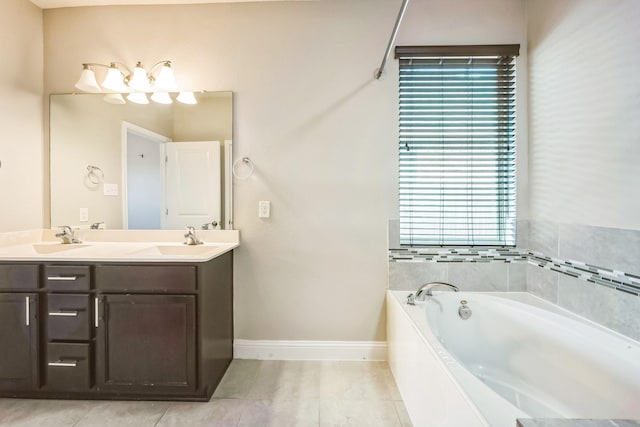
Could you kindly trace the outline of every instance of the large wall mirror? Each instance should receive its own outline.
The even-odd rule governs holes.
[[[232,155],[233,92],[204,92],[195,93],[197,104],[191,105],[174,102],[170,104],[113,104],[105,101],[105,94],[56,94],[50,96],[50,161],[51,223],[53,227],[64,225],[86,227],[94,223],[103,223],[102,227],[112,229],[181,229],[188,225],[198,228],[228,229],[232,228]]]

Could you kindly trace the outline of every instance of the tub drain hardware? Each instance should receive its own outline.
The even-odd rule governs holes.
[[[461,302],[460,300],[461,305],[458,310],[458,316],[464,320],[466,320],[471,317],[472,313],[472,311],[467,305],[466,306],[467,302],[466,300],[462,300]]]

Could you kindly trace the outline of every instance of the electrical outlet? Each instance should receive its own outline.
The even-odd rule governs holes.
[[[259,201],[259,207],[258,214],[259,218],[270,218],[270,201]]]
[[[79,218],[80,222],[87,222],[89,221],[89,217],[88,208],[80,208],[79,211]]]

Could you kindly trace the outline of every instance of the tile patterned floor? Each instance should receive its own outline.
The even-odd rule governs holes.
[[[234,360],[211,400],[204,403],[156,402],[64,401],[9,399],[0,399],[0,425],[15,427],[105,427],[109,426],[160,427],[178,426],[195,427],[201,426],[216,427],[289,427],[335,427],[339,426],[362,427],[410,427],[411,423],[391,373],[386,362],[278,361]]]

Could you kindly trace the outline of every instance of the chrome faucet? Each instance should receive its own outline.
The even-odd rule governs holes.
[[[218,223],[217,221],[214,221],[203,224],[200,229],[205,230],[216,229],[218,225]]]
[[[438,287],[445,287],[451,289],[455,292],[459,292],[459,288],[456,286],[448,283],[442,282],[430,282],[421,286],[415,293],[414,300],[419,301],[424,301],[426,296],[432,296],[432,289]]]
[[[186,239],[184,243],[186,245],[196,245],[203,244],[203,242],[198,239],[195,233],[195,229],[193,226],[189,226],[185,229],[188,231],[184,235],[185,239]]]
[[[75,237],[75,232],[71,227],[67,226],[61,226],[61,232],[57,233],[55,236],[62,239],[62,244],[73,244],[82,243],[80,240]]]
[[[91,223],[90,229],[95,230],[101,229],[100,228],[101,224],[104,224],[104,222],[97,222],[92,224]]]

